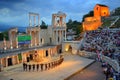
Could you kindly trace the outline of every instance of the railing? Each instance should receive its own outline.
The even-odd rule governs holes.
[[[118,21],[120,17],[115,18],[117,19],[109,26],[111,27]]]
[[[59,59],[56,59],[52,61],[41,63],[35,63],[37,64],[33,63],[28,63],[30,62],[26,63],[23,63],[23,70],[26,71],[42,71],[51,69],[58,66],[59,65],[63,62],[64,59],[61,55]]]
[[[101,54],[102,60],[102,61],[106,62],[110,65],[112,66],[115,71],[120,72],[120,67],[118,62],[117,61],[110,58],[106,56],[102,55]],[[82,57],[90,58],[94,59],[97,58],[97,54],[92,52],[80,51],[79,51],[78,55],[80,55]]]
[[[97,56],[97,54],[92,52],[83,51],[79,51],[78,55],[82,57],[90,58],[95,59]]]
[[[120,69],[119,64],[116,60],[112,60],[112,59],[106,56],[102,55],[102,60],[106,62],[110,65],[112,66],[115,71],[120,72]]]

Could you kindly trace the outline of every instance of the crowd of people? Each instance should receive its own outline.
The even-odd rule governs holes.
[[[26,71],[41,71],[50,69],[55,67],[59,65],[63,62],[64,58],[60,58],[60,59],[49,62],[43,63],[37,63],[39,64],[31,63],[33,64],[24,62],[23,65],[23,70]]]
[[[116,30],[115,28],[114,30],[110,29],[101,29],[103,30],[98,30],[86,32],[86,37],[85,35],[84,43],[81,48],[81,50],[84,50],[89,52],[93,52],[97,53],[101,55],[102,54],[111,58],[116,58],[115,55],[117,55],[117,58],[119,62],[120,60],[120,51],[119,53],[120,49],[119,46],[120,48],[120,30],[118,29]]]
[[[84,37],[84,43],[82,45],[81,50],[87,51],[89,52],[93,52],[97,54],[98,55],[98,59],[100,59],[100,56],[103,55],[111,58],[112,59],[116,59],[120,65],[120,47],[119,49],[120,45],[120,29],[110,29],[106,28],[108,29],[104,29],[92,31],[86,32],[86,35]],[[106,69],[103,71],[105,71],[106,79],[107,80],[108,77],[113,77],[113,71],[114,71],[112,67],[108,64],[104,63],[106,64],[106,66],[102,68]]]
[[[112,66],[105,62],[103,62],[102,65],[103,71],[106,77],[106,80],[108,80],[108,78],[111,78],[112,80],[115,79],[113,80],[119,80],[119,79],[118,76],[114,76],[114,68],[113,70]],[[117,79],[117,78],[118,78],[118,79]]]

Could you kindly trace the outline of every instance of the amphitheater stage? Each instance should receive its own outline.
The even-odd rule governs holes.
[[[8,68],[10,67],[6,68],[3,72],[0,72],[0,80],[10,80],[12,78],[14,80],[63,80],[67,78],[72,75],[81,70],[87,66],[94,62],[94,60],[83,58],[77,55],[64,55],[64,60],[62,64],[54,68],[48,70],[42,71],[23,71],[23,69],[22,64],[17,65],[13,66],[15,68]]]

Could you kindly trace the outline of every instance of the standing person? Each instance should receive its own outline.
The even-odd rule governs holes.
[[[31,65],[29,63],[29,72],[31,69]]]
[[[33,64],[33,72],[35,69],[35,64]]]
[[[41,64],[41,71],[43,71],[43,64]]]
[[[113,78],[113,75],[114,71],[112,67],[110,65],[110,77]]]
[[[47,70],[47,62],[45,65],[45,70]]]
[[[37,72],[39,69],[39,64],[37,64]]]
[[[50,63],[48,63],[49,65],[49,70],[50,68]]]
[[[110,73],[110,68],[108,66],[106,73],[105,72],[106,78],[106,80],[108,80]]]
[[[23,63],[23,68],[24,72],[26,68],[26,64],[24,63]]]
[[[25,69],[27,72],[27,66],[29,65],[25,64]]]

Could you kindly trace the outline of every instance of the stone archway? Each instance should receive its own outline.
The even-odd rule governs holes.
[[[70,52],[72,52],[72,47],[73,46],[69,45],[68,50]]]

